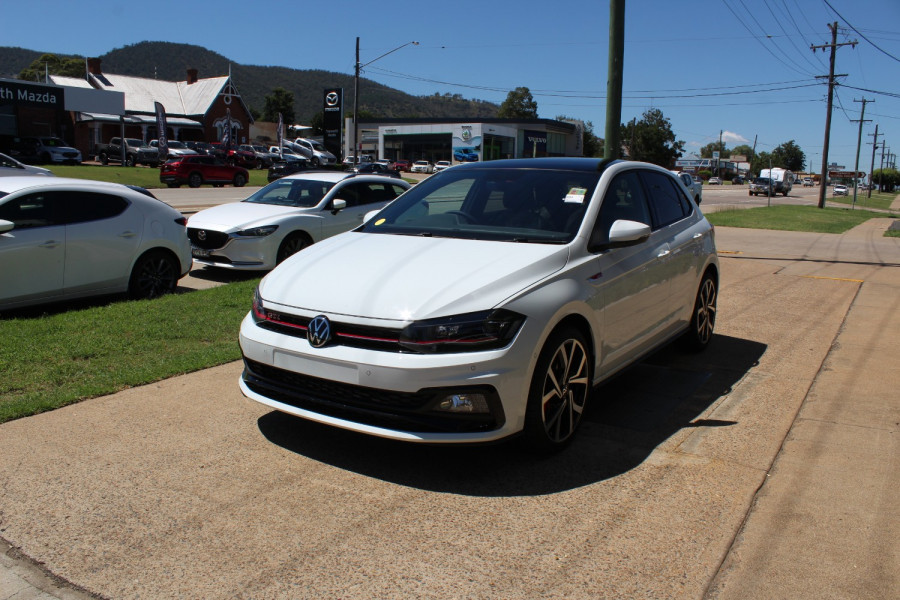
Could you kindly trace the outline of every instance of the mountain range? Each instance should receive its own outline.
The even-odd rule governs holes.
[[[250,108],[263,113],[266,96],[279,87],[293,93],[296,122],[307,123],[323,108],[323,89],[341,86],[344,90],[345,113],[353,112],[354,75],[315,69],[304,70],[273,66],[241,65],[203,47],[187,44],[145,41],[113,50],[99,57],[103,72],[140,77],[177,81],[184,80],[188,68],[197,68],[200,78],[227,75],[230,71],[235,86]],[[360,114],[368,113],[378,118],[496,118],[499,106],[491,102],[463,98],[458,94],[436,94],[428,96],[415,96],[361,77],[360,86],[365,90],[360,95]],[[0,47],[0,77],[13,78],[46,52],[14,47]],[[78,55],[56,55],[67,58],[84,58]]]

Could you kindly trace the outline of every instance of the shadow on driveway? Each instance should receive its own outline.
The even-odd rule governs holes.
[[[273,410],[258,420],[258,428],[269,441],[287,450],[345,470],[405,486],[437,492],[482,497],[530,496],[555,493],[599,482],[627,472],[642,463],[657,446],[684,427],[726,427],[736,423],[726,421],[696,419],[757,365],[767,346],[750,340],[717,335],[706,352],[699,354],[684,354],[671,345],[594,390],[591,407],[573,444],[560,453],[548,457],[534,456],[517,441],[485,446],[431,446],[393,441],[326,426]]]

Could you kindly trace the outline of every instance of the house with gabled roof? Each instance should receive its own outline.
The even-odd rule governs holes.
[[[88,72],[85,79],[50,75],[51,83],[64,87],[85,88],[120,92],[124,94],[124,115],[84,111],[74,113],[75,145],[86,155],[94,155],[97,146],[117,136],[138,138],[148,142],[159,137],[156,120],[155,102],[160,102],[165,107],[168,140],[220,142],[230,123],[233,140],[246,144],[250,138],[250,126],[254,121],[247,106],[234,85],[230,75],[200,79],[196,69],[188,69],[185,80],[176,82],[122,75],[102,73],[100,58],[88,59]]]

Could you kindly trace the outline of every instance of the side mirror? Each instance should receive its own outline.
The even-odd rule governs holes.
[[[346,208],[347,204],[345,200],[336,198],[332,201],[332,205],[331,210],[332,214],[335,215],[342,210]]]
[[[9,221],[0,219],[0,234],[5,233],[14,229],[15,228],[15,224]]]
[[[363,223],[365,223],[371,220],[374,216],[380,212],[380,208],[379,210],[374,210],[370,211],[365,214],[363,219]]]
[[[635,245],[648,239],[652,231],[650,226],[644,223],[628,220],[617,220],[611,226],[609,232],[608,241],[598,242],[595,238],[603,234],[603,232],[597,232],[593,235],[588,247],[590,251],[595,252],[613,248]]]

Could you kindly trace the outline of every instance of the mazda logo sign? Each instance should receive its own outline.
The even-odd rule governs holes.
[[[310,321],[307,331],[307,338],[311,346],[318,348],[325,346],[331,339],[332,335],[330,321],[323,315],[319,315]]]
[[[207,237],[207,232],[204,230],[199,230],[197,235],[199,240],[201,241],[205,241]]]
[[[339,95],[335,92],[329,92],[326,96],[325,100],[328,106],[336,106],[339,101]]]

